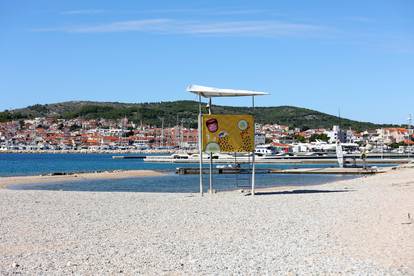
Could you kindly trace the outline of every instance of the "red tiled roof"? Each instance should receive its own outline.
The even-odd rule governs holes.
[[[413,141],[406,139],[405,141],[404,139],[404,144],[409,145],[414,145],[414,141]]]
[[[113,136],[105,136],[103,137],[104,141],[114,141],[112,142],[117,141],[119,140],[119,137]]]
[[[395,132],[406,133],[407,131],[407,129],[403,128],[385,128],[384,130],[391,132]]]
[[[275,142],[272,142],[272,146],[286,148],[291,147],[287,144],[279,143]]]

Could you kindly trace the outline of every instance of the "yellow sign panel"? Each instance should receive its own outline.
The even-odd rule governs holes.
[[[202,147],[204,152],[254,152],[254,121],[253,116],[249,115],[202,115]]]

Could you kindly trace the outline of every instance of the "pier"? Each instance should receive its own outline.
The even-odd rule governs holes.
[[[387,168],[347,168],[331,167],[333,168],[305,168],[285,169],[263,168],[256,168],[256,174],[331,174],[354,175],[368,175],[372,174],[383,173],[387,171]],[[232,168],[213,168],[212,171],[213,174],[251,174],[251,169],[247,168]],[[199,174],[200,171],[198,167],[183,167],[176,169],[176,174],[184,175],[193,174]],[[209,172],[209,168],[203,168],[202,173],[207,175]]]
[[[147,157],[145,156],[131,156],[125,155],[127,156],[112,156],[113,159],[144,159]]]

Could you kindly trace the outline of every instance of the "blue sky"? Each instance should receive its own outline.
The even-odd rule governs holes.
[[[184,99],[193,100],[194,96],[184,91],[188,84],[247,89],[270,92],[271,96],[257,98],[256,105],[267,106],[291,105],[309,108],[336,115],[339,108],[343,117],[359,120],[383,123],[405,123],[409,113],[414,113],[414,1],[174,1],[8,1],[0,0],[0,110],[22,107],[38,103],[50,103],[72,100],[86,100],[132,102],[148,102]],[[219,104],[247,105],[251,103],[246,99],[217,100]]]

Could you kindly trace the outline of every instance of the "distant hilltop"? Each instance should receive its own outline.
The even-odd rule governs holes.
[[[180,101],[145,103],[129,103],[107,102],[75,101],[58,103],[41,105],[37,104],[24,108],[0,112],[0,122],[23,119],[28,119],[38,117],[54,117],[64,119],[82,118],[87,119],[116,119],[127,118],[132,121],[141,122],[145,124],[161,126],[161,118],[166,126],[173,126],[182,121],[193,126],[197,126],[198,102],[192,101]],[[366,122],[362,122],[346,119],[309,109],[291,106],[261,107],[256,107],[254,110],[249,107],[235,107],[214,105],[213,108],[214,113],[224,114],[228,113],[235,114],[254,114],[257,122],[264,124],[277,124],[286,125],[292,128],[299,128],[303,129],[314,128],[330,128],[334,125],[339,125],[344,129],[351,128],[355,130],[360,130],[373,129],[388,126]]]

